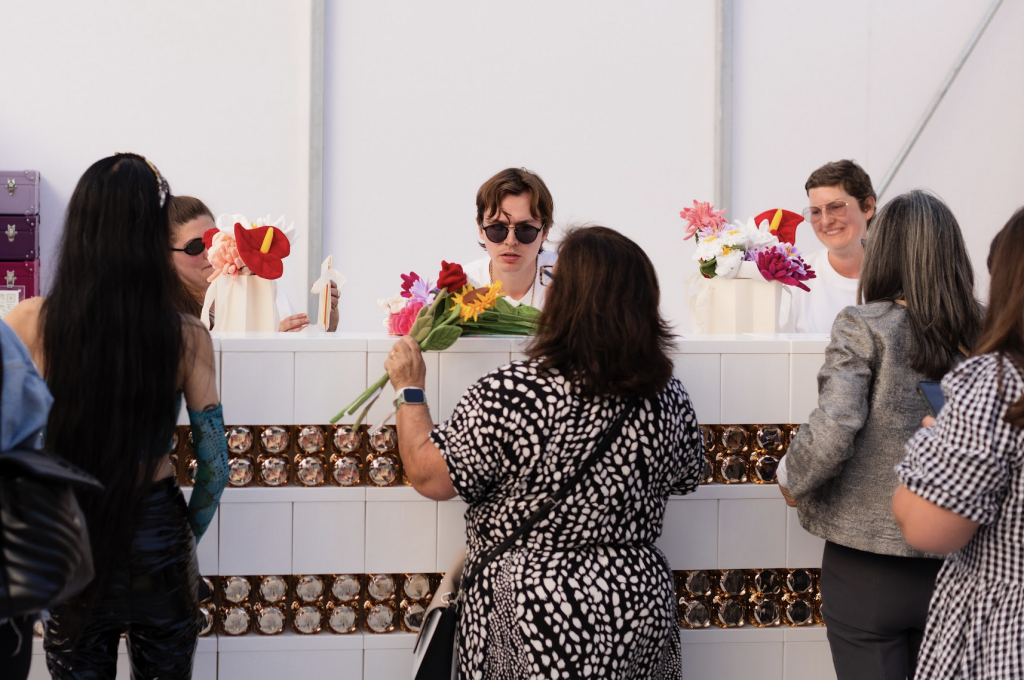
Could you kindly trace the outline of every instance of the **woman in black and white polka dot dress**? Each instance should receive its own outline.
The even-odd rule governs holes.
[[[427,408],[401,408],[397,414],[402,457],[413,485],[427,496],[441,499],[460,495],[467,503],[468,554],[465,573],[477,571],[479,557],[498,545],[568,480],[633,397],[641,403],[593,470],[548,517],[475,576],[469,592],[463,594],[459,649],[460,677],[477,679],[560,678],[682,678],[678,627],[672,577],[666,559],[653,544],[660,535],[667,496],[692,492],[698,486],[704,455],[694,411],[665,351],[671,341],[658,312],[658,287],[652,266],[640,247],[611,229],[591,227],[572,231],[561,244],[556,276],[547,294],[545,331],[534,342],[528,358],[496,369],[470,387],[447,422],[433,429]],[[386,365],[397,388],[422,386],[422,359],[414,342],[403,337]],[[587,289],[600,286],[600,297]]]

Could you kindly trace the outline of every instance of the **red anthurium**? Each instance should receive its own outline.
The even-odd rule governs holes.
[[[460,264],[452,263],[450,264],[442,260],[442,269],[439,274],[437,284],[438,289],[447,289],[451,293],[455,293],[467,284],[467,278]]]
[[[256,276],[270,280],[280,278],[283,273],[283,258],[290,254],[290,244],[287,238],[280,230],[267,226],[250,229],[244,227],[240,223],[236,223],[234,228],[236,244],[239,255],[245,264]],[[260,251],[270,230],[274,232],[268,251],[264,253]]]
[[[211,248],[213,243],[213,236],[220,231],[216,228],[212,228],[205,231],[202,237],[202,240],[207,249]]]
[[[786,242],[795,246],[795,238],[798,225],[803,221],[803,217],[799,214],[782,209],[782,217],[776,231],[773,232],[781,242]],[[770,224],[779,209],[771,209],[757,215],[754,220],[756,225],[760,225],[762,221],[767,220]]]

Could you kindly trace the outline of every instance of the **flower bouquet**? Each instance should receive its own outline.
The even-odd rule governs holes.
[[[717,211],[708,203],[695,201],[692,208],[685,208],[679,215],[686,220],[684,239],[694,238],[697,245],[692,259],[699,260],[699,271],[703,279],[696,294],[690,297],[690,310],[695,330],[708,333],[776,332],[784,325],[778,321],[783,287],[773,283],[784,284],[788,293],[790,285],[809,292],[806,281],[817,276],[805,262],[795,244],[796,228],[804,220],[799,214],[780,209],[767,210],[744,223],[738,221],[731,224],[723,217],[725,210]]]
[[[207,231],[202,238],[207,247],[209,261],[214,268],[201,315],[202,322],[209,327],[211,309],[216,305],[213,331],[277,331],[279,323],[276,301],[276,280],[283,275],[283,259],[289,255],[294,231],[293,224],[283,228],[284,216],[271,223],[269,216],[251,223],[242,215],[220,215],[216,221],[216,227]]]
[[[460,264],[442,262],[442,268],[435,284],[413,272],[402,275],[402,292],[392,298],[378,301],[387,314],[384,324],[391,335],[408,335],[415,339],[423,351],[448,349],[462,335],[528,335],[536,332],[539,309],[526,305],[513,306],[503,299],[500,280],[488,287],[472,288]],[[331,420],[332,424],[364,407],[353,425],[358,427],[388,381],[390,376],[386,373]]]

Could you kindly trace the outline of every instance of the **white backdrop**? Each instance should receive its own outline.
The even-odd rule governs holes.
[[[713,188],[714,2],[528,0],[514,4],[466,0],[426,3],[379,0],[371,3],[328,0],[326,34],[324,254],[334,253],[336,266],[350,281],[342,292],[343,330],[380,330],[382,314],[374,300],[398,293],[400,272],[412,270],[434,277],[442,259],[465,263],[482,255],[476,239],[475,194],[480,184],[503,167],[525,166],[541,175],[554,195],[556,226],[588,220],[621,230],[645,247],[658,269],[665,295],[664,313],[674,321],[684,321],[683,277],[693,270],[679,235],[679,211],[686,197],[710,197]]]
[[[118,151],[134,151],[150,158],[167,178],[174,194],[192,194],[204,200],[214,212],[286,215],[304,234],[308,208],[310,4],[285,0],[231,0],[148,3],[120,0],[84,3],[61,0],[46,3],[5,1],[0,12],[0,41],[5,59],[0,74],[0,167],[7,169],[39,169],[43,180],[41,203],[43,276],[48,287],[66,205],[81,173],[95,161]],[[298,308],[305,308],[306,240],[300,240],[285,264],[284,288]]]
[[[899,0],[862,0],[854,3],[816,0],[735,0],[734,202],[737,215],[747,216],[775,206],[798,209],[807,203],[803,185],[811,171],[830,160],[853,157],[868,171],[877,187],[989,7],[992,0]],[[882,200],[914,188],[929,188],[946,201],[957,217],[971,251],[981,295],[987,295],[988,277],[985,264],[989,243],[1024,198],[1024,45],[1019,38],[1024,24],[1024,2],[1005,1]],[[798,232],[798,243],[809,251],[821,248],[807,224]]]

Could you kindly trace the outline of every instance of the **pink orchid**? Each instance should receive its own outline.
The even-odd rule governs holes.
[[[787,285],[792,285],[809,292],[810,288],[802,281],[816,278],[816,274],[802,259],[798,254],[787,253],[787,249],[777,246],[760,251],[757,256],[757,266],[766,281],[778,281]]]
[[[415,322],[418,314],[424,305],[418,301],[412,301],[407,304],[397,313],[390,315],[388,320],[389,332],[393,335],[407,335]]]
[[[684,240],[691,238],[699,230],[717,233],[727,221],[723,216],[726,209],[715,211],[709,202],[700,202],[693,200],[693,208],[684,208],[680,213],[680,217],[687,221],[687,225],[684,230]]]
[[[415,272],[411,272],[408,274],[401,274],[402,284],[401,288],[402,290],[401,296],[407,298],[413,297],[410,291],[414,283],[421,279]]]
[[[214,268],[214,272],[208,278],[208,282],[212,282],[222,274],[237,275],[241,273],[245,265],[238,252],[236,242],[233,236],[225,232],[218,231],[212,238],[212,244],[208,250],[208,260]]]

